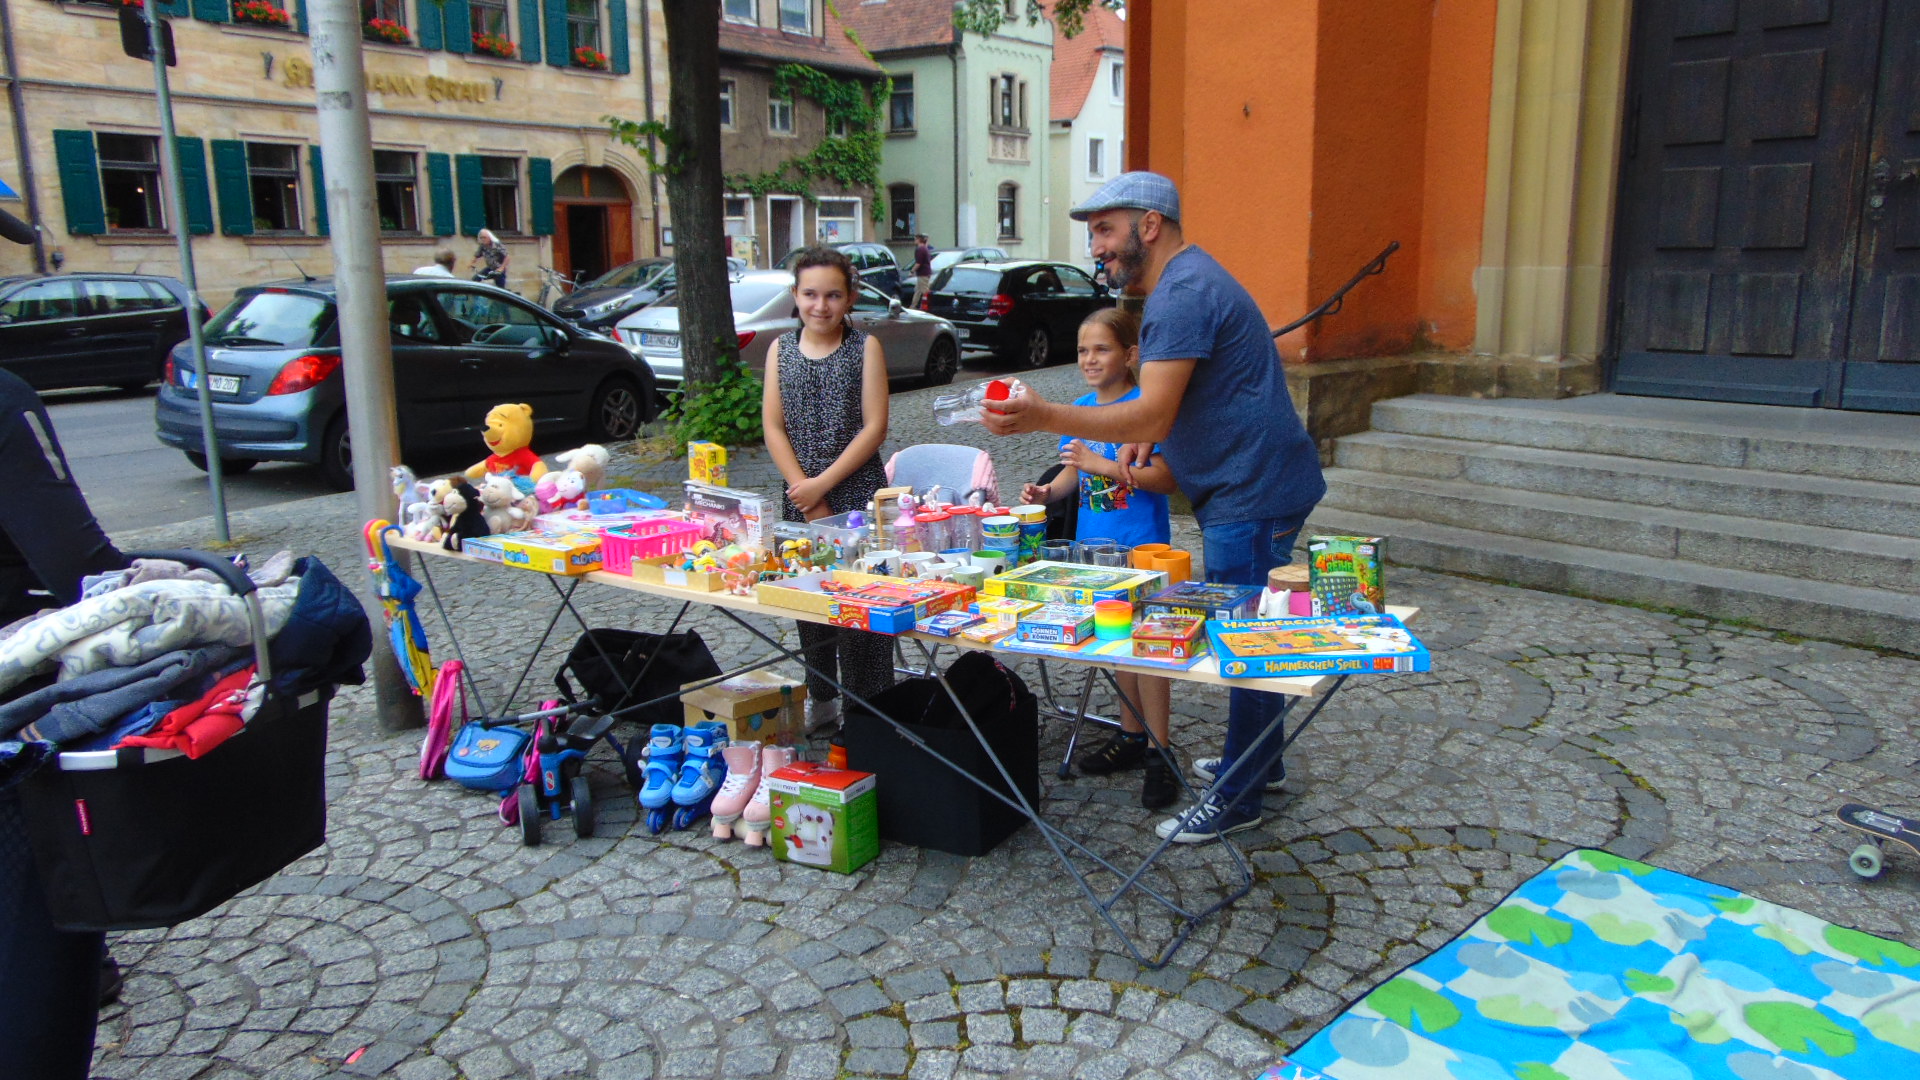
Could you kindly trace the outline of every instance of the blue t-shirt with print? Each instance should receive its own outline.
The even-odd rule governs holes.
[[[1213,257],[1191,245],[1170,259],[1145,304],[1141,329],[1140,362],[1177,359],[1197,359],[1171,431],[1161,445],[1175,479],[1203,527],[1251,520],[1287,518],[1309,512],[1327,492],[1317,451],[1295,411],[1269,327],[1252,297]]]
[[[1170,542],[1169,502],[1165,495],[1138,490],[1120,481],[1080,470],[1079,477],[1077,528],[1075,539],[1107,538],[1129,547],[1141,544]],[[1093,453],[1116,461],[1120,444],[1083,440]],[[1074,401],[1075,406],[1098,406],[1097,393],[1089,393]],[[1134,387],[1108,405],[1138,399],[1140,390]],[[1060,447],[1063,451],[1074,441],[1072,437],[1062,437]]]

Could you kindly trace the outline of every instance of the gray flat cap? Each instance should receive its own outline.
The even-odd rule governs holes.
[[[1069,211],[1072,220],[1084,221],[1097,212],[1113,209],[1134,209],[1158,212],[1171,221],[1180,221],[1180,197],[1175,184],[1165,176],[1147,171],[1131,171],[1120,174],[1106,183],[1085,202]]]

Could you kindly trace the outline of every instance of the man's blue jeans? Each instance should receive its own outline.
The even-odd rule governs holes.
[[[1265,587],[1270,569],[1292,562],[1292,549],[1308,514],[1282,519],[1256,519],[1202,528],[1204,564],[1208,581]],[[1223,758],[1218,775],[1223,775],[1279,715],[1286,701],[1282,694],[1233,688],[1229,694],[1229,708]],[[1281,737],[1278,731],[1261,746],[1261,760],[1250,762],[1221,786],[1218,795],[1223,805],[1234,806],[1251,790],[1254,797],[1243,806],[1244,812],[1257,812],[1264,784],[1284,778]]]

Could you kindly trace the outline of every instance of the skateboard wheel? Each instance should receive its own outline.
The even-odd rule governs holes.
[[[1882,872],[1882,853],[1876,845],[1868,843],[1859,845],[1852,853],[1849,860],[1849,866],[1855,874],[1864,879],[1876,878]]]

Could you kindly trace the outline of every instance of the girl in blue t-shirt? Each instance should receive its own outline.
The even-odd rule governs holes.
[[[1170,470],[1157,452],[1149,465],[1133,469],[1133,485],[1126,484],[1117,460],[1119,444],[1063,438],[1060,445],[1061,469],[1049,484],[1027,484],[1022,493],[1025,502],[1042,504],[1078,496],[1076,539],[1108,538],[1128,548],[1142,544],[1170,542],[1168,494],[1176,489]],[[1152,753],[1145,729],[1150,727],[1159,746],[1167,746],[1171,683],[1166,679],[1122,670],[1115,675],[1126,701],[1120,709],[1123,730],[1077,762],[1082,772],[1096,775],[1145,766],[1141,803],[1150,810],[1171,804],[1180,792],[1172,762],[1160,753]],[[1082,406],[1110,405],[1137,398],[1138,317],[1111,307],[1091,313],[1078,330],[1078,365],[1092,391],[1074,402]]]

